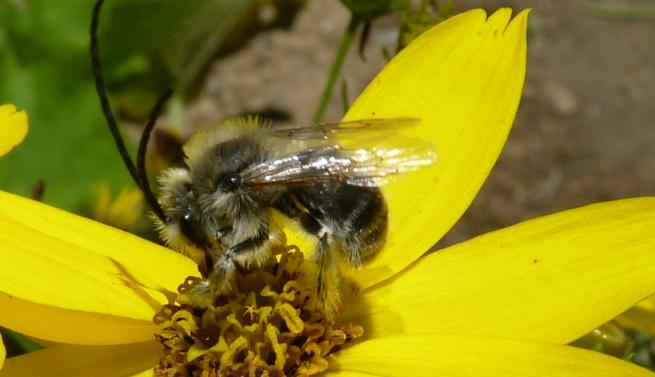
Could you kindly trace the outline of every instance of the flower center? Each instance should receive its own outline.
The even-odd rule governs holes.
[[[326,357],[363,334],[362,328],[349,322],[342,322],[337,325],[320,311],[314,285],[316,275],[314,266],[304,260],[303,253],[294,247],[283,247],[259,270],[238,272],[236,293],[218,297],[208,308],[199,308],[191,306],[186,294],[201,279],[190,276],[178,289],[178,296],[175,303],[163,306],[153,319],[158,328],[156,339],[163,345],[164,351],[155,369],[155,376],[308,376],[325,371],[328,365]]]

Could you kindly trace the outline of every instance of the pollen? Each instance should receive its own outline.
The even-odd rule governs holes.
[[[304,260],[303,252],[294,247],[282,247],[262,268],[252,271],[239,271],[237,278],[237,291],[228,295],[220,296],[206,308],[192,307],[186,293],[200,282],[200,278],[190,277],[178,288],[178,297],[174,303],[163,306],[153,319],[158,329],[156,337],[163,347],[163,353],[155,369],[155,375],[168,377],[187,376],[199,377],[264,376],[276,377],[291,376],[311,376],[325,371],[328,366],[328,355],[343,348],[363,334],[363,327],[347,322],[337,322],[330,320],[320,311],[314,285],[316,275],[314,265]]]

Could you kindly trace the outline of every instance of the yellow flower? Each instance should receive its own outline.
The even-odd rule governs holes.
[[[655,198],[636,198],[592,205],[521,223],[421,257],[459,218],[476,194],[499,154],[517,110],[525,72],[527,11],[510,20],[510,10],[501,9],[488,18],[482,10],[469,11],[442,23],[415,40],[380,73],[349,111],[346,119],[409,116],[423,120],[416,133],[437,143],[441,162],[384,189],[390,212],[389,238],[379,258],[351,276],[362,288],[342,317],[364,327],[364,336],[351,346],[332,355],[326,375],[353,376],[598,376],[652,376],[651,372],[614,358],[565,345],[655,292]],[[134,236],[24,198],[0,192],[0,266],[0,324],[41,339],[59,342],[43,350],[7,360],[0,376],[150,375],[161,347],[153,341],[153,314],[170,299],[185,277],[196,273],[196,266],[187,258]],[[290,233],[290,243],[302,243]]]
[[[4,155],[10,151],[15,146],[21,143],[27,134],[28,126],[27,114],[23,111],[16,112],[15,106],[10,104],[6,104],[4,105],[0,105],[0,135],[3,135],[0,139],[0,156]]]
[[[645,332],[655,336],[655,296],[651,296],[636,305],[625,312],[616,319],[618,323],[623,326],[631,329]]]
[[[91,218],[105,224],[110,225],[123,230],[134,230],[138,222],[142,218],[143,212],[143,197],[140,189],[133,187],[123,188],[115,198],[112,197],[108,184],[102,183],[94,187],[94,202],[91,211]]]
[[[1,334],[0,335],[0,369],[2,369],[6,355],[6,352]]]
[[[15,146],[21,143],[24,139],[28,130],[28,121],[27,114],[23,111],[16,112],[15,106],[10,104],[3,105],[0,105],[0,156],[7,154]],[[0,370],[2,367],[6,356],[6,352],[2,338],[0,334]]]

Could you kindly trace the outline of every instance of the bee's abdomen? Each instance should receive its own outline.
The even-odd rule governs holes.
[[[338,190],[335,199],[335,214],[338,218],[340,231],[335,231],[335,237],[340,240],[345,258],[354,266],[360,267],[362,263],[374,257],[381,248],[386,240],[388,217],[387,207],[381,192],[378,188],[369,188],[344,185]]]
[[[304,190],[301,201],[318,219],[322,223],[331,230],[335,239],[340,245],[345,259],[356,267],[375,256],[386,240],[388,217],[387,206],[381,191],[377,188],[361,187],[343,184],[336,184],[332,185],[321,185],[313,189]]]

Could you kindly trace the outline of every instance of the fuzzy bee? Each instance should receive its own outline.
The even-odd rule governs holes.
[[[279,225],[273,220],[273,209],[278,211],[293,221],[316,242],[313,258],[318,268],[316,288],[320,303],[328,315],[334,313],[339,301],[339,280],[341,265],[359,268],[378,253],[386,241],[388,218],[387,205],[379,187],[388,182],[390,177],[415,170],[433,163],[436,157],[433,146],[428,142],[402,136],[402,131],[417,124],[419,120],[411,118],[374,119],[316,125],[308,127],[277,129],[257,117],[245,117],[225,121],[214,127],[197,131],[184,146],[185,167],[167,169],[161,174],[159,197],[155,197],[148,184],[145,160],[148,141],[156,119],[171,92],[159,98],[145,127],[139,147],[136,167],[128,154],[111,111],[102,78],[97,40],[97,27],[102,0],[95,4],[91,27],[91,54],[96,86],[105,117],[129,172],[142,190],[156,217],[155,222],[163,240],[170,247],[189,256],[197,262],[204,279],[189,295],[196,305],[205,306],[217,296],[231,291],[234,287],[237,268],[255,269],[268,260],[274,247],[284,243],[284,236]]]
[[[159,200],[165,218],[157,221],[161,236],[169,246],[190,256],[206,267],[207,277],[190,296],[201,302],[232,289],[234,272],[239,267],[256,268],[270,257],[272,248],[285,241],[280,228],[273,220],[272,210],[276,209],[297,223],[302,230],[315,239],[314,259],[319,268],[317,287],[319,298],[328,310],[334,310],[338,302],[338,279],[339,265],[344,263],[357,269],[377,254],[386,240],[388,216],[386,203],[378,186],[387,182],[390,176],[414,170],[434,162],[435,152],[429,143],[400,136],[399,130],[419,123],[415,118],[374,119],[318,125],[304,128],[275,129],[255,116],[226,121],[214,127],[196,132],[185,145],[186,167],[168,169],[162,174]]]

